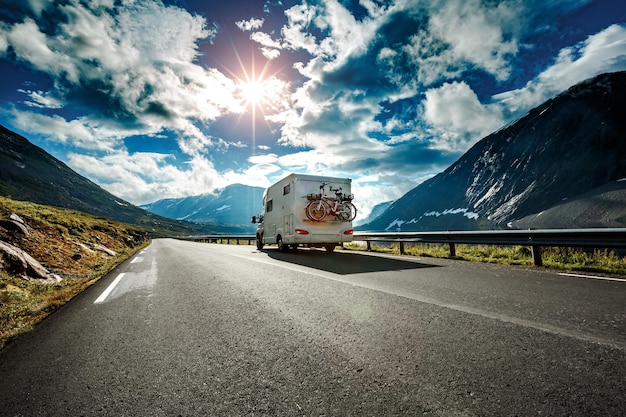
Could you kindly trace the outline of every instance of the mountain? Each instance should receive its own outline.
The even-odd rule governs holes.
[[[367,218],[355,222],[354,226],[357,226],[370,223],[385,212],[386,209],[389,208],[394,201],[388,201],[377,204],[373,207],[370,213]]]
[[[254,233],[255,226],[251,225],[250,220],[253,215],[258,214],[262,207],[262,200],[264,188],[247,186],[240,184],[234,184],[219,190],[214,194],[206,194],[175,199],[164,199],[148,204],[140,206],[151,212],[165,217],[202,223],[217,223],[227,225],[236,225],[244,228],[247,232]]]
[[[214,233],[210,225],[199,225],[188,222],[176,221],[155,215],[115,196],[77,173],[42,149],[34,145],[25,138],[0,125],[0,195],[17,200],[29,201],[40,204],[67,208],[133,225],[145,230],[152,236],[165,236]]]
[[[511,227],[626,227],[624,215],[625,193],[626,158],[626,71],[601,75],[581,83],[540,105],[512,124],[484,138],[446,170],[415,188],[396,201],[379,217],[366,225],[360,226],[359,230],[418,231],[497,229]]]
[[[560,204],[543,211],[512,222],[512,226],[517,229],[540,228],[561,228],[610,227],[626,227],[626,179],[622,179],[594,189],[570,200],[566,200]]]

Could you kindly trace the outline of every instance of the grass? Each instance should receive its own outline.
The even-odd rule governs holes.
[[[27,277],[0,253],[0,348],[14,338],[33,329],[41,320],[93,284],[130,256],[149,243],[146,234],[138,228],[76,211],[34,204],[0,197],[0,217],[5,219],[16,213],[30,228],[27,236],[0,227],[0,239],[25,251],[51,272],[61,277],[63,281],[52,283]]]
[[[556,270],[590,272],[619,275],[626,275],[626,257],[617,253],[616,251],[602,250],[586,251],[576,248],[542,247],[542,253],[543,267]],[[465,245],[458,244],[456,248],[456,259],[478,262],[534,267],[531,249],[525,246]],[[405,243],[405,255],[440,258],[450,258],[449,246],[445,244]],[[372,251],[381,253],[400,254],[399,243],[391,244],[371,244]],[[350,250],[366,250],[366,247],[356,242],[345,244],[344,248]]]

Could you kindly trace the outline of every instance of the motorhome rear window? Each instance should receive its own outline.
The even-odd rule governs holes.
[[[290,184],[288,184],[283,187],[283,195],[286,195],[290,193]]]
[[[269,200],[268,202],[267,200],[266,208],[266,212],[271,212],[273,209],[273,200]]]

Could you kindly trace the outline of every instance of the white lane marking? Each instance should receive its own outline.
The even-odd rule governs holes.
[[[624,282],[626,283],[626,279],[625,279],[606,277],[587,275],[578,274],[570,273],[557,273],[558,275],[565,276],[583,278],[601,280],[611,281]]]
[[[108,296],[113,290],[116,286],[121,280],[125,274],[124,273],[120,273],[112,283],[107,288],[94,302],[94,304],[102,303]]]
[[[137,262],[139,262],[143,261],[143,257],[139,256],[137,257],[136,257],[129,263],[133,264]]]

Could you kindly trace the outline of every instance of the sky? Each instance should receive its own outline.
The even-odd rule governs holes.
[[[579,82],[602,73],[626,70],[626,0],[547,0],[301,0],[0,0],[0,124],[22,135],[116,196],[138,205],[162,199],[210,193],[234,183],[266,187],[292,172],[351,178],[360,219],[377,203],[396,199],[448,167],[480,139],[525,115],[529,110]]]

